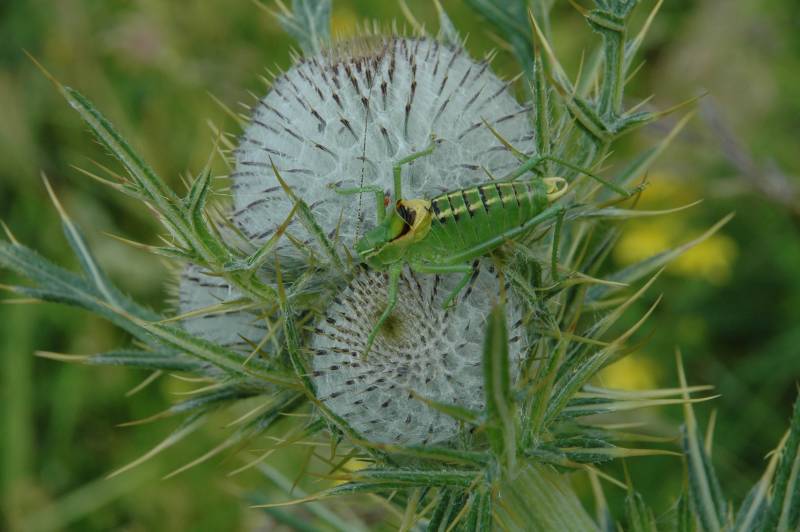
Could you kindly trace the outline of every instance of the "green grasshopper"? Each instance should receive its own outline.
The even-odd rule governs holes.
[[[442,305],[447,308],[469,281],[474,271],[473,261],[547,220],[563,215],[565,208],[551,204],[567,192],[568,184],[563,177],[538,177],[515,180],[548,158],[572,168],[569,163],[549,157],[532,158],[503,179],[485,182],[474,186],[441,194],[430,199],[403,199],[401,169],[403,165],[432,152],[435,147],[432,143],[427,149],[410,155],[393,166],[394,188],[394,207],[387,212],[388,205],[381,187],[333,188],[340,194],[374,193],[376,199],[377,225],[356,242],[355,248],[360,258],[370,267],[379,271],[388,271],[389,279],[387,305],[367,338],[365,356],[369,351],[381,327],[391,314],[397,302],[399,280],[405,264],[414,272],[439,274],[462,273],[462,277]],[[574,167],[578,170],[627,196],[627,192],[604,180]]]

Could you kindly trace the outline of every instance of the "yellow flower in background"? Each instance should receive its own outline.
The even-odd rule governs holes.
[[[614,256],[618,263],[626,265],[638,262],[669,248],[675,230],[669,227],[665,217],[665,223],[653,223],[649,221],[631,221],[621,237],[614,251]]]
[[[640,206],[652,207],[660,204],[666,204],[672,206],[691,203],[699,199],[702,189],[695,186],[690,182],[682,180],[681,178],[666,172],[661,172],[649,176],[647,182],[647,186],[640,202]]]
[[[733,262],[737,255],[738,249],[734,240],[724,235],[715,234],[699,245],[689,250],[671,264],[669,270],[688,277],[702,278],[714,284],[723,285],[730,279]]]
[[[699,278],[715,284],[724,284],[730,279],[733,262],[739,252],[734,240],[724,235],[716,234],[687,251],[668,266],[667,271],[674,274],[690,278]],[[631,222],[628,229],[622,236],[614,251],[615,258],[620,264],[627,265],[638,262],[682,243],[686,237],[681,238],[685,230],[682,223],[665,217],[661,222],[646,221]]]
[[[690,230],[678,215],[673,214],[653,218],[630,221],[614,251],[614,257],[620,264],[627,265],[635,263],[684,243]],[[737,255],[738,249],[734,240],[722,234],[716,233],[698,245],[688,250],[669,265],[667,271],[680,276],[703,279],[714,284],[724,284],[730,279],[733,262]],[[664,205],[687,204],[697,199],[697,194],[691,186],[668,175],[658,175],[652,179],[638,207],[648,209],[663,208]]]
[[[640,354],[633,354],[623,358],[604,369],[599,373],[597,378],[600,385],[610,388],[632,390],[657,388],[659,373],[659,367],[649,358]]]

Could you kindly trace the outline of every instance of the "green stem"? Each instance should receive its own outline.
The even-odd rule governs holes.
[[[624,78],[624,41],[625,35],[624,28],[619,31],[607,29],[602,33],[605,44],[604,81],[600,104],[600,115],[610,123],[615,122],[621,113],[622,98]]]
[[[546,75],[540,53],[537,51],[534,62],[533,77],[533,95],[535,106],[534,124],[536,133],[537,153],[540,157],[550,155],[551,148],[550,129],[550,120],[549,107],[547,93]],[[547,160],[544,164],[544,171],[545,175],[549,175],[550,164]]]

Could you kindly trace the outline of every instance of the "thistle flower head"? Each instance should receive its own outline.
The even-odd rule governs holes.
[[[235,224],[255,243],[262,243],[284,221],[291,208],[271,169],[273,162],[293,191],[311,206],[318,224],[350,250],[365,224],[374,224],[374,202],[362,197],[338,195],[331,187],[379,186],[388,192],[392,187],[392,166],[403,157],[426,148],[435,135],[437,147],[431,155],[419,159],[404,168],[403,192],[406,197],[429,197],[448,189],[460,188],[487,179],[486,171],[497,176],[519,164],[516,158],[485,126],[484,120],[522,151],[531,151],[533,135],[526,108],[520,106],[508,90],[508,85],[491,73],[488,61],[475,62],[463,51],[426,38],[377,37],[368,41],[359,41],[354,53],[344,44],[334,52],[305,58],[275,80],[269,93],[257,104],[238,148],[232,187]],[[287,233],[292,237],[279,244],[286,254],[297,254],[290,241],[314,245],[312,236],[298,223],[292,223]]]
[[[257,312],[238,309],[229,309],[211,313],[202,311],[207,309],[233,303],[243,296],[223,279],[218,276],[208,275],[200,266],[189,264],[182,270],[178,290],[178,310],[181,315],[186,315],[199,310],[200,315],[184,318],[181,323],[187,332],[214,343],[242,353],[248,353],[266,333],[266,327]]]
[[[499,280],[485,263],[453,309],[443,310],[442,303],[457,280],[450,277],[420,276],[406,270],[400,280],[401,295],[389,321],[383,327],[368,356],[364,357],[367,337],[386,306],[387,279],[384,273],[361,269],[349,285],[338,294],[316,326],[309,346],[313,359],[313,378],[318,398],[362,436],[376,442],[398,444],[429,444],[450,440],[458,433],[459,421],[426,404],[425,400],[462,407],[478,413],[484,406],[482,355],[486,317],[501,291]],[[528,344],[519,307],[511,306],[507,315],[510,332],[510,358],[515,368],[523,360]]]

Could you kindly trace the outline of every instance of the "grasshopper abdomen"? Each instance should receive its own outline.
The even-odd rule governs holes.
[[[448,192],[432,198],[430,202],[431,222],[430,231],[425,239],[417,243],[409,252],[422,260],[434,258],[440,260],[450,255],[457,255],[459,251],[472,248],[497,236],[517,228],[544,210],[553,199],[554,194],[564,193],[558,187],[559,182],[537,179],[513,182],[489,182],[464,189]]]

